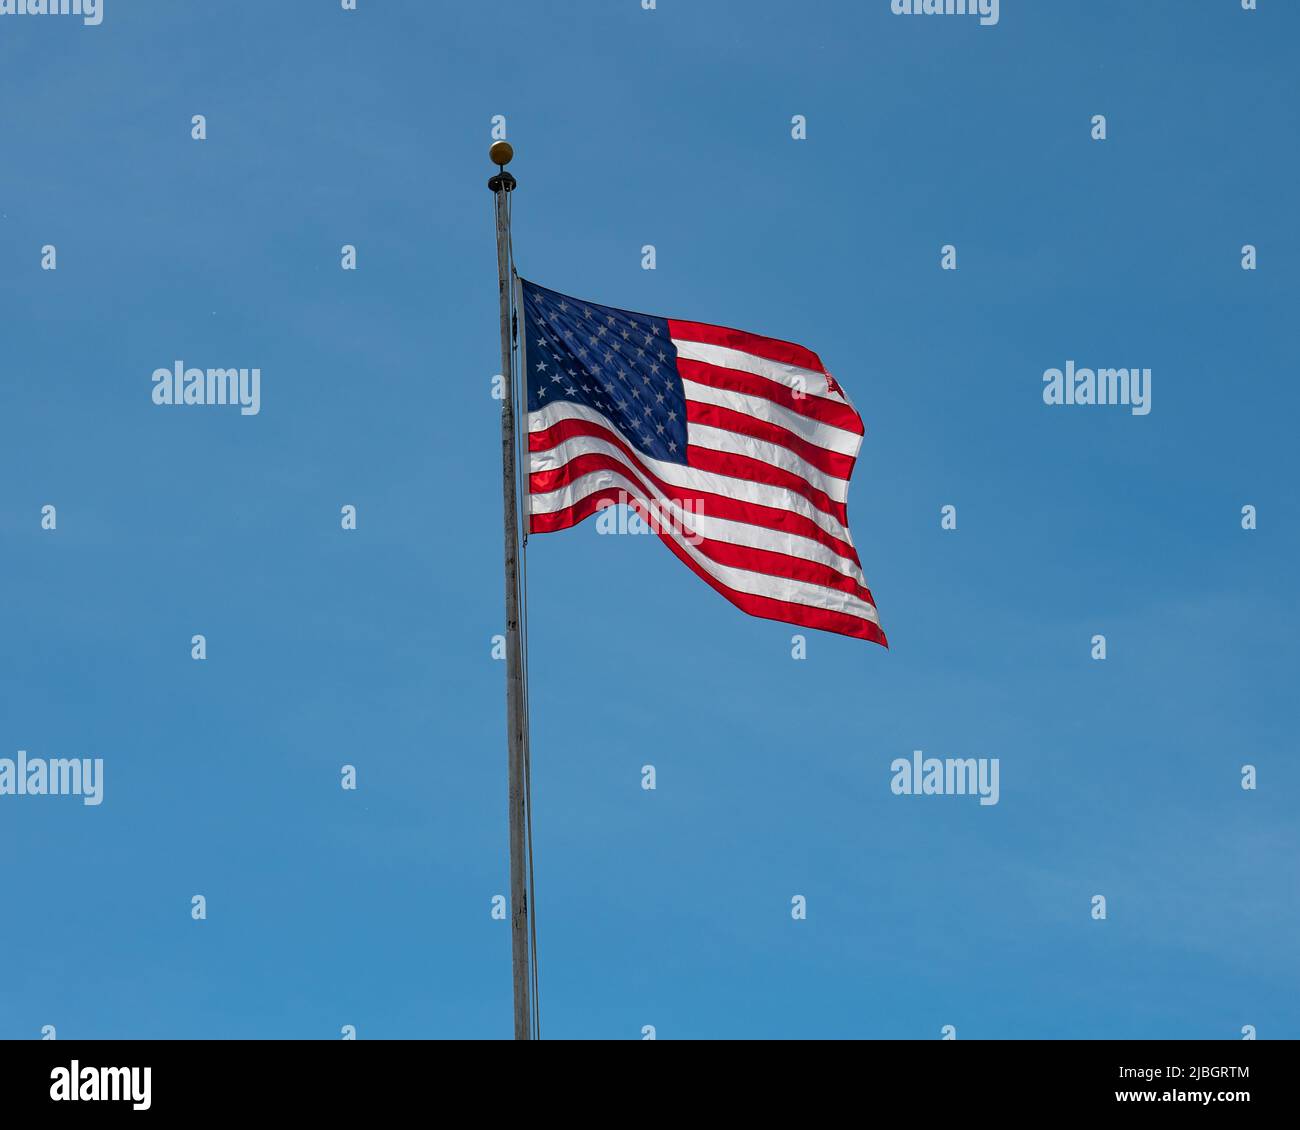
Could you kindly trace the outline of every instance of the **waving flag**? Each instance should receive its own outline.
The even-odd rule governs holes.
[[[850,478],[863,433],[861,418],[815,354],[801,346],[728,328],[655,317],[574,299],[520,279],[529,456],[528,529],[536,533],[569,528],[607,505],[627,504],[645,519],[681,562],[748,614],[887,643],[848,528],[846,502]]]

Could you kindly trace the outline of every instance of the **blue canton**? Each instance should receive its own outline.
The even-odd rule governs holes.
[[[685,464],[687,443],[686,410],[684,392],[667,320],[570,298],[521,279],[528,411],[534,412],[559,400],[587,406],[603,415],[630,445],[651,458]]]

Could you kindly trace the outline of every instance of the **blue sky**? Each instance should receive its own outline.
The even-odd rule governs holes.
[[[1297,6],[1279,1],[1002,2],[1000,21],[890,15],[889,3],[685,0],[478,4],[108,1],[100,28],[70,18],[0,17],[0,579],[0,757],[103,757],[105,800],[0,796],[0,1036],[298,1038],[498,1037],[510,1033],[509,928],[488,912],[507,885],[502,667],[489,653],[501,620],[497,313],[487,150],[492,115],[505,114],[516,156],[515,247],[521,272],[545,286],[614,306],[741,327],[812,347],[851,394],[868,427],[850,498],[853,529],[892,649],[810,632],[807,660],[791,660],[791,627],[743,616],[647,537],[599,537],[592,523],[530,544],[534,794],[543,1034],[558,1037],[776,1037],[992,1038],[1300,1036],[1300,849],[1295,752],[1296,364]],[[154,406],[150,373],[175,363],[262,368],[262,412]],[[1152,368],[1153,411],[1044,406],[1042,372],[1066,364]],[[889,763],[918,749],[933,757],[999,757],[1001,801],[892,795]],[[359,271],[339,270],[342,244],[358,247]],[[207,115],[208,141],[190,140],[191,115]],[[1240,270],[1244,243],[1259,247],[1259,270]],[[341,505],[358,506],[358,530],[340,530]],[[956,245],[958,271],[939,270],[942,245]],[[340,789],[341,765],[358,767],[358,791]],[[192,634],[208,637],[208,660],[190,659]]]

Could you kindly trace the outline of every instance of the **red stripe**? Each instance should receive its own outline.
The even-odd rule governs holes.
[[[860,436],[864,434],[863,422],[857,412],[849,404],[810,394],[796,397],[795,390],[781,383],[756,375],[692,359],[679,357],[677,363],[680,375],[687,380],[768,400],[800,415]]]
[[[846,506],[833,500],[824,492],[814,487],[801,477],[753,458],[690,445],[687,452],[688,466],[712,473],[787,489],[799,494],[819,509],[835,518],[844,528],[848,526]],[[594,422],[580,419],[565,419],[540,432],[529,432],[529,451],[544,451],[573,436],[584,435],[595,436],[612,442],[640,468],[644,467],[637,455],[615,431]]]
[[[668,499],[707,516],[740,522],[812,540],[861,566],[854,546],[833,536],[806,516],[778,508],[760,505],[713,493],[687,490],[667,483],[652,474],[641,464],[629,468],[628,461],[603,453],[588,453],[575,457],[559,468],[531,473],[529,479],[529,495],[550,493],[569,485],[587,474],[602,470],[638,473],[655,486]],[[536,516],[545,520],[546,514]]]
[[[776,424],[727,407],[687,399],[686,414],[688,421],[750,437],[783,447],[830,476],[848,481],[855,463],[852,457],[820,447]]]
[[[848,614],[736,591],[710,575],[665,531],[658,536],[683,563],[736,607],[750,615],[868,640],[888,647],[887,639],[879,626],[867,620]],[[571,507],[545,515],[533,515],[533,532],[549,532],[575,525],[597,510],[602,501],[619,501],[622,492],[616,488],[607,488],[582,499]]]
[[[670,338],[728,347],[780,363],[789,364],[821,373],[825,373],[822,363],[815,353],[799,345],[734,329],[694,322],[668,319]]]

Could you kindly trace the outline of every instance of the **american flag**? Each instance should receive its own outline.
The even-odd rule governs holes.
[[[646,520],[680,561],[735,605],[752,615],[867,639],[888,646],[849,531],[846,505],[849,482],[863,435],[862,419],[814,353],[798,345],[723,327],[641,314],[568,297],[520,279],[529,458],[528,529],[535,534],[568,528],[608,505],[626,504]]]

